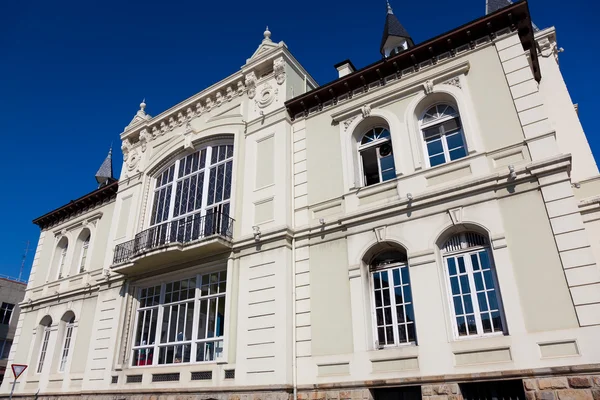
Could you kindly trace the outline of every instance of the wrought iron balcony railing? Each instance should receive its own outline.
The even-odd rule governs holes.
[[[114,253],[113,264],[117,264],[125,262],[141,254],[166,245],[175,243],[184,244],[192,242],[212,236],[221,236],[228,239],[232,239],[234,219],[231,218],[226,214],[218,212],[209,212],[203,216],[198,213],[152,227],[137,234],[134,239],[117,245]]]

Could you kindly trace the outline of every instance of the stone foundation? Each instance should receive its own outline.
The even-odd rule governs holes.
[[[523,381],[527,400],[600,400],[600,375],[579,375],[581,376],[554,377],[531,379],[526,379]]]

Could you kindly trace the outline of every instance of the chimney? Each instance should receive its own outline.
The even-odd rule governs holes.
[[[338,71],[339,75],[339,78],[341,78],[354,72],[355,72],[356,69],[352,63],[349,59],[346,60],[339,63],[334,66]]]

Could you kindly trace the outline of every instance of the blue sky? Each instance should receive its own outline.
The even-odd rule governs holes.
[[[5,212],[0,232],[0,274],[18,276],[25,241],[31,240],[31,250],[27,259],[24,276],[28,275],[40,231],[30,220],[96,189],[94,175],[113,142],[115,147],[115,174],[119,174],[121,157],[119,135],[134,115],[142,98],[146,98],[147,112],[155,115],[239,69],[260,43],[265,26],[269,25],[273,40],[285,42],[296,57],[321,85],[336,78],[334,64],[349,57],[358,69],[379,59],[378,49],[385,17],[385,1],[340,1],[306,0],[300,2],[264,1],[131,1],[99,0],[53,2],[35,1],[4,1],[0,6],[0,131],[4,149],[1,160],[4,184],[0,196],[0,208]],[[559,45],[566,50],[560,56],[560,65],[574,102],[579,103],[580,117],[595,155],[600,154],[600,140],[593,115],[599,104],[600,85],[595,77],[599,57],[592,44],[596,33],[592,31],[600,11],[599,3],[589,0],[530,0],[530,7],[535,23],[541,28],[556,25]],[[417,44],[483,15],[485,11],[485,0],[463,0],[454,2],[431,0],[427,2],[390,0],[395,12]]]

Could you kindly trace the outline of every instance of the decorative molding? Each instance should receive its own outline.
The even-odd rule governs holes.
[[[344,131],[347,131],[348,128],[357,117],[355,114],[354,116],[350,117],[343,122],[344,127]]]
[[[286,77],[285,68],[285,62],[282,56],[273,61],[273,69],[275,78],[278,85],[282,85],[285,81]]]
[[[253,71],[251,72],[245,76],[245,84],[249,98],[252,99],[255,97],[256,93],[256,88],[257,78],[254,72]]]
[[[556,41],[556,37],[552,34],[537,40],[539,45],[540,54],[544,57],[548,57],[553,56],[558,65],[558,55],[561,51],[558,47]]]
[[[132,146],[129,140],[130,139],[124,139],[122,142],[121,148],[124,162],[127,162],[129,154],[132,148]]]
[[[381,226],[383,227],[374,228],[374,232],[376,237],[377,242],[379,243],[383,242],[387,240],[387,226]]]
[[[426,80],[423,84],[423,89],[424,87],[425,94],[429,95],[430,94],[433,92],[433,87],[434,85],[432,80]]]
[[[255,100],[255,104],[260,108],[264,108],[268,106],[273,103],[277,96],[278,92],[277,88],[273,89],[271,85],[267,82],[261,87],[259,98]]]
[[[450,209],[447,211],[453,224],[453,225],[457,225],[462,224],[463,220],[463,207],[459,207],[454,209]]]
[[[460,89],[462,89],[462,88],[459,77],[457,76],[452,78],[447,80],[448,81],[443,82],[443,84],[451,85],[456,87]]]
[[[368,118],[371,114],[371,106],[367,104],[366,104],[361,107],[361,111],[363,118]]]
[[[141,151],[144,153],[147,147],[147,143],[151,141],[152,137],[148,132],[146,128],[145,128],[140,131],[139,140],[139,141],[141,145]]]

